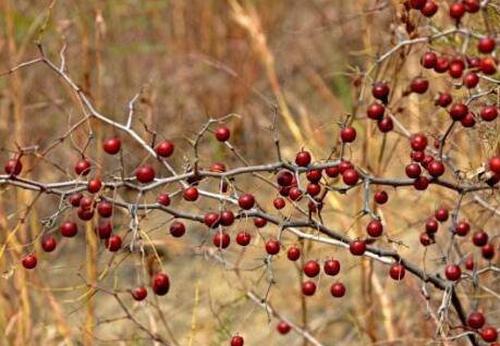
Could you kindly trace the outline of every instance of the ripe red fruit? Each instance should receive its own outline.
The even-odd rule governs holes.
[[[449,64],[449,59],[446,57],[440,56],[442,57],[438,57],[436,63],[434,67],[434,71],[438,73],[443,73],[447,71],[449,67],[450,63]]]
[[[474,232],[472,239],[473,244],[476,246],[481,247],[487,244],[489,239],[488,233],[482,230],[481,230]]]
[[[318,275],[320,271],[320,266],[317,261],[311,260],[307,262],[306,262],[303,268],[303,272],[309,277],[314,277]]]
[[[435,1],[431,0],[427,0],[424,6],[421,10],[421,13],[426,17],[431,17],[435,14],[436,14],[439,8],[439,7]]]
[[[291,329],[291,327],[287,322],[282,320],[282,321],[279,322],[277,326],[277,331],[281,334],[283,335],[288,334]]]
[[[498,111],[496,107],[492,105],[488,105],[488,106],[483,107],[480,112],[480,115],[483,120],[488,122],[493,121],[497,118],[498,114]]]
[[[162,296],[168,293],[170,286],[170,281],[168,275],[164,273],[158,273],[153,277],[152,284],[152,288],[155,294],[158,295]]]
[[[449,13],[450,17],[451,17],[458,21],[461,19],[465,12],[465,6],[460,2],[456,2],[450,5]]]
[[[405,266],[399,263],[395,263],[391,265],[389,273],[390,277],[394,280],[401,280],[404,278],[405,274]]]
[[[387,99],[390,91],[389,86],[384,82],[375,82],[372,87],[372,93],[373,97],[380,100],[385,103],[387,103]]]
[[[486,326],[488,327],[484,327],[480,332],[480,334],[483,340],[487,342],[494,342],[497,340],[498,336],[498,334],[495,328],[491,326]]]
[[[139,301],[140,301],[144,300],[147,296],[147,289],[144,287],[138,287],[131,290],[131,294],[134,300]]]
[[[215,130],[215,136],[218,141],[223,142],[227,141],[230,137],[230,130],[226,127],[220,127]]]
[[[340,271],[340,263],[338,260],[330,259],[326,261],[325,261],[323,269],[324,269],[325,274],[330,275],[328,276],[333,276],[337,275]]]
[[[279,210],[284,208],[286,204],[285,200],[283,198],[279,197],[273,200],[273,204],[275,208]]]
[[[480,8],[480,4],[479,0],[462,0],[462,2],[465,8],[465,12],[466,11],[470,13],[474,13],[478,12]]]
[[[293,174],[289,171],[283,170],[284,171],[280,171],[277,176],[277,182],[279,186],[286,187],[291,186],[294,179],[294,178]]]
[[[417,178],[419,177],[421,173],[421,169],[419,165],[415,163],[410,163],[412,164],[407,165],[405,169],[406,175],[410,178]]]
[[[311,154],[307,151],[306,151],[303,150],[296,154],[295,162],[298,166],[305,167],[309,165],[311,161]]]
[[[321,191],[321,186],[315,183],[310,183],[307,185],[307,189],[306,189],[308,194],[313,197],[318,195]]]
[[[379,237],[383,232],[383,227],[382,223],[378,220],[371,220],[368,224],[366,228],[367,234],[374,238]]]
[[[97,229],[97,233],[98,233],[100,239],[107,239],[111,236],[113,228],[111,223],[108,221],[106,222],[104,222],[100,223]]]
[[[427,0],[410,0],[409,3],[411,8],[414,9],[420,10],[421,9],[424,7]]]
[[[494,246],[490,243],[488,243],[481,248],[481,252],[484,259],[491,260],[495,255],[495,250]]]
[[[266,252],[270,255],[275,255],[279,253],[280,249],[280,243],[278,240],[274,239],[270,239],[266,242],[265,246]]]
[[[244,193],[246,194],[241,195],[238,200],[238,203],[241,208],[245,210],[248,210],[254,207],[255,203],[255,199],[253,195],[248,193]]]
[[[210,168],[210,171],[213,172],[221,173],[226,171],[226,167],[225,167],[224,163],[216,162],[212,164]]]
[[[166,158],[171,156],[173,154],[175,147],[175,145],[171,142],[167,140],[165,140],[161,142],[155,147],[155,151],[158,156]]]
[[[145,165],[138,168],[135,173],[136,179],[141,183],[148,183],[154,180],[155,178],[155,171],[153,167],[149,165]]]
[[[303,295],[308,296],[313,296],[316,290],[316,284],[312,281],[309,280],[302,283],[302,291]]]
[[[322,170],[320,169],[311,169],[307,171],[306,176],[307,180],[312,183],[317,183],[321,180],[322,176]]]
[[[445,92],[441,92],[443,93],[439,93],[439,95],[435,103],[441,107],[445,108],[451,104],[453,100],[452,96],[449,93]]]
[[[346,185],[353,186],[357,183],[359,179],[359,175],[358,172],[354,169],[347,169],[342,175],[343,181]]]
[[[412,151],[410,156],[412,160],[418,162],[422,162],[425,158],[426,155],[425,154],[423,151]]]
[[[111,216],[113,211],[113,204],[107,201],[100,201],[97,206],[97,210],[100,216],[103,217],[109,217]]]
[[[445,207],[441,206],[435,212],[435,217],[438,221],[443,222],[447,221],[447,220],[449,216],[448,210]]]
[[[260,217],[256,217],[254,220],[254,225],[258,228],[262,228],[266,226],[267,224],[267,220],[264,218]]]
[[[160,205],[165,206],[165,207],[170,205],[170,200],[171,202],[169,195],[166,193],[162,193],[158,196],[157,201]]]
[[[113,235],[106,239],[105,242],[105,246],[109,251],[114,252],[118,251],[121,248],[122,244],[122,240],[120,236],[118,235]]]
[[[477,46],[478,51],[482,53],[487,54],[492,53],[495,48],[496,43],[494,38],[490,37],[484,37],[480,39]]]
[[[492,75],[496,73],[496,67],[497,63],[494,58],[493,58],[489,56],[482,58],[480,61],[480,65],[479,65],[481,72],[482,72],[487,75]]]
[[[429,164],[435,159],[433,157],[429,155],[425,155],[423,160],[421,161],[421,165],[425,168],[427,169]]]
[[[366,244],[364,241],[360,240],[355,240],[351,242],[349,246],[349,249],[352,255],[356,256],[360,256],[363,255],[366,250]]]
[[[437,61],[437,55],[433,52],[429,51],[429,52],[424,53],[422,57],[421,58],[421,65],[425,68],[429,69],[434,68],[435,65]]]
[[[212,240],[214,245],[218,248],[224,249],[228,247],[230,243],[230,235],[223,231],[219,231],[215,233]]]
[[[98,178],[94,178],[88,182],[87,189],[90,193],[96,193],[101,189],[102,185],[102,183],[100,179]]]
[[[449,75],[453,78],[460,78],[462,75],[465,68],[463,61],[459,60],[453,60],[450,64],[448,70]]]
[[[467,319],[467,323],[471,328],[478,329],[482,327],[485,323],[485,319],[484,315],[480,312],[476,312],[478,311],[470,313]]]
[[[473,270],[474,268],[474,260],[472,255],[468,255],[465,261],[465,268],[468,270]]]
[[[382,133],[386,133],[392,131],[394,127],[392,119],[389,117],[384,117],[383,119],[379,120],[378,119],[377,125],[379,129]]]
[[[216,228],[219,224],[220,216],[218,213],[213,212],[209,212],[205,214],[204,218],[204,222],[208,227],[212,228]]]
[[[80,201],[79,205],[81,209],[85,210],[89,210],[93,208],[94,201],[92,198],[85,196],[81,198]]]
[[[500,174],[500,156],[496,155],[498,156],[495,156],[491,157],[488,163],[488,166],[491,171],[497,174]]]
[[[432,219],[427,220],[425,225],[425,229],[427,233],[432,234],[437,232],[439,225],[437,221],[431,218]]]
[[[56,240],[53,236],[50,235],[46,235],[42,237],[41,244],[42,249],[46,252],[50,252],[54,251],[57,245],[57,241]]]
[[[77,192],[70,195],[69,199],[68,199],[70,203],[73,207],[77,207],[80,206],[80,203],[83,196],[81,193]]]
[[[80,175],[85,176],[90,172],[91,164],[87,159],[80,159],[75,165],[74,170],[77,175]]]
[[[410,144],[413,150],[418,151],[424,151],[428,144],[428,142],[427,138],[424,134],[418,133],[417,134],[413,134],[410,138]]]
[[[107,139],[103,142],[103,150],[107,153],[111,155],[115,155],[116,154],[120,151],[121,145],[121,141],[118,137],[115,137]]]
[[[346,127],[342,129],[341,130],[340,134],[342,142],[346,143],[350,143],[354,141],[356,137],[356,130],[352,127]]]
[[[445,275],[448,280],[452,281],[456,281],[460,279],[461,275],[461,270],[459,266],[458,265],[450,264],[445,267]]]
[[[302,197],[302,193],[298,187],[292,187],[290,190],[289,194],[289,198],[293,201],[297,201],[301,199]]]
[[[466,116],[462,119],[460,121],[463,127],[468,128],[474,127],[475,123],[476,123],[475,118],[472,112],[468,112]]]
[[[434,177],[438,177],[444,174],[445,168],[444,164],[440,161],[434,160],[431,162],[430,162],[427,168],[428,171],[430,175]]]
[[[20,174],[22,170],[22,164],[20,160],[18,159],[11,159],[7,161],[4,167],[5,173],[11,176],[16,176]]]
[[[385,204],[388,200],[388,196],[387,192],[383,191],[376,191],[374,195],[374,201],[378,204]]]
[[[413,79],[410,85],[410,90],[415,93],[422,94],[426,92],[428,90],[429,84],[428,80],[425,79],[421,77],[417,77]]]
[[[367,114],[368,118],[375,120],[380,120],[383,118],[385,111],[385,107],[381,104],[377,102],[373,102],[367,109]]]
[[[62,236],[67,237],[73,237],[77,234],[78,230],[76,223],[67,221],[60,226],[60,232]]]
[[[185,234],[186,230],[185,225],[181,222],[176,221],[172,223],[169,230],[171,235],[174,237],[178,238],[183,236]]]
[[[351,162],[346,160],[342,160],[339,165],[339,170],[340,174],[343,174],[346,170],[351,169],[355,168],[354,167]]]
[[[37,259],[36,255],[32,254],[29,254],[22,258],[22,264],[24,268],[28,269],[32,269],[36,267],[37,263]]]
[[[84,221],[88,221],[92,219],[94,215],[94,210],[92,209],[85,209],[81,207],[80,207],[77,212],[78,217],[82,220]]]
[[[242,231],[238,233],[236,237],[236,243],[241,246],[246,246],[250,243],[251,239],[251,235],[247,232],[246,231]]]
[[[415,189],[421,191],[426,190],[429,184],[429,180],[428,178],[423,176],[420,176],[416,178],[413,184]]]
[[[223,226],[229,226],[233,224],[235,219],[234,214],[232,211],[228,210],[224,211],[222,211],[220,217],[220,224]]]
[[[465,236],[469,233],[470,229],[470,225],[468,222],[461,220],[463,221],[459,221],[456,227],[455,232],[457,235],[461,236]]]
[[[419,239],[421,244],[426,247],[427,246],[431,245],[434,241],[433,236],[425,232],[424,232],[420,234],[420,238]]]
[[[339,170],[339,166],[330,166],[332,167],[327,167],[325,170],[326,175],[331,178],[334,178],[338,176],[340,171]]]
[[[333,283],[330,288],[330,292],[333,297],[340,298],[344,296],[346,292],[346,288],[345,288],[344,284],[340,283]]]
[[[183,198],[187,201],[188,201],[192,202],[197,200],[199,196],[199,193],[197,188],[195,187],[187,187],[183,192]]]
[[[463,78],[463,82],[465,86],[469,89],[475,88],[478,85],[479,81],[479,76],[474,72],[468,72]]]
[[[238,336],[233,336],[231,339],[230,345],[233,346],[242,346],[244,345],[244,341],[243,337],[236,335]]]
[[[299,247],[293,246],[289,248],[287,252],[287,258],[292,261],[296,261],[300,258],[301,254]]]

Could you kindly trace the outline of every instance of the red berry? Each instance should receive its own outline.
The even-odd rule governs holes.
[[[4,167],[5,173],[11,176],[15,176],[20,174],[22,170],[22,164],[20,160],[18,159],[11,159],[7,161]]]
[[[468,222],[461,220],[463,221],[459,221],[456,227],[455,232],[457,235],[462,236],[466,236],[470,230],[470,225]]]
[[[358,172],[354,169],[347,169],[342,175],[343,181],[346,185],[353,186],[357,183],[359,179],[359,175]]]
[[[479,76],[474,72],[468,72],[463,78],[463,82],[465,86],[469,89],[475,88],[478,85],[479,81]]]
[[[449,106],[452,102],[453,100],[452,96],[449,93],[445,92],[441,92],[443,93],[439,93],[439,95],[436,101],[436,105],[438,105],[441,107],[445,108]]]
[[[425,225],[425,229],[427,233],[432,234],[436,233],[438,231],[439,225],[437,221],[431,218],[432,219],[427,220],[426,224]]]
[[[439,207],[435,212],[435,217],[438,221],[443,222],[447,221],[447,220],[449,216],[448,210],[444,207]]]
[[[342,160],[339,165],[339,170],[340,174],[343,174],[346,170],[351,169],[355,168],[354,167],[351,162],[346,160]]]
[[[170,286],[170,281],[168,275],[164,273],[158,273],[153,277],[152,284],[152,288],[155,294],[158,295],[162,296],[168,293]]]
[[[465,261],[465,268],[468,270],[473,270],[474,268],[474,260],[472,256],[473,255],[468,255]]]
[[[284,171],[280,171],[277,176],[277,182],[279,186],[286,187],[291,186],[294,179],[294,178],[293,174],[289,171],[283,170]]]
[[[421,176],[416,178],[413,184],[415,189],[421,191],[426,190],[429,184],[429,179],[426,177]]]
[[[484,315],[480,312],[476,312],[478,311],[470,313],[467,319],[467,323],[471,328],[478,329],[482,327],[485,323],[485,319]]]
[[[197,200],[199,196],[199,193],[197,188],[195,187],[187,187],[183,192],[183,198],[187,201],[188,201],[192,202]]]
[[[231,339],[230,345],[233,346],[242,346],[244,345],[244,341],[243,337],[239,336],[233,336]]]
[[[379,129],[382,133],[386,133],[392,131],[394,127],[392,119],[389,117],[385,117],[380,120],[378,120],[377,125]]]
[[[254,220],[254,225],[258,228],[262,228],[266,226],[267,224],[267,220],[264,218],[260,217],[256,217]]]
[[[345,288],[344,284],[340,283],[333,283],[330,288],[330,292],[333,297],[339,298],[344,296],[346,292],[346,288]]]
[[[135,173],[136,177],[137,180],[141,183],[148,183],[154,180],[155,178],[155,171],[153,167],[149,165],[145,165],[138,168]]]
[[[230,235],[223,231],[219,231],[215,233],[212,240],[214,245],[218,248],[223,249],[227,248],[229,246],[230,242]]]
[[[368,118],[375,120],[380,120],[383,118],[385,111],[385,107],[381,104],[377,102],[374,102],[369,106],[367,110],[367,114]]]
[[[382,223],[378,220],[373,220],[369,222],[366,228],[367,234],[374,238],[379,237],[383,232],[383,227]]]
[[[340,263],[338,260],[330,259],[326,261],[325,261],[323,269],[324,269],[325,274],[330,275],[328,276],[333,276],[337,275],[340,271]]]
[[[418,151],[424,151],[428,144],[428,142],[427,138],[424,134],[419,133],[412,135],[410,138],[410,144],[413,150]]]
[[[428,171],[430,175],[434,177],[438,177],[444,174],[445,168],[444,164],[440,161],[434,160],[431,162],[430,162],[427,168]]]
[[[410,87],[411,91],[415,93],[422,94],[426,92],[428,90],[429,84],[428,80],[425,79],[420,77],[417,77],[413,79],[410,85]]]
[[[121,141],[118,137],[115,137],[108,139],[103,142],[103,150],[107,153],[111,155],[115,155],[116,154],[120,151],[121,145]]]
[[[279,197],[273,200],[273,204],[275,208],[279,210],[284,208],[286,204],[285,200],[283,198]]]
[[[372,93],[373,97],[380,100],[385,103],[387,103],[387,99],[390,91],[389,86],[384,82],[375,82],[372,87]]]
[[[236,243],[241,246],[246,246],[250,243],[251,239],[251,235],[247,232],[246,231],[242,231],[238,233],[236,237]]]
[[[93,179],[88,182],[87,189],[90,193],[96,193],[101,189],[102,185],[102,183],[100,179],[98,178],[94,178],[96,179]]]
[[[450,65],[449,60],[447,57],[438,57],[436,63],[434,67],[434,71],[438,73],[443,73],[447,71]]]
[[[131,294],[134,300],[139,301],[140,301],[144,300],[147,296],[147,289],[144,287],[138,287],[131,290]]]
[[[488,37],[484,37],[480,39],[477,46],[478,51],[482,53],[487,54],[492,53],[495,48],[496,43],[494,38]]]
[[[468,128],[474,127],[475,123],[476,123],[475,118],[472,112],[468,112],[466,116],[462,119],[460,121],[463,127]]]
[[[170,233],[173,237],[178,238],[182,237],[185,234],[186,230],[185,226],[182,222],[174,221],[170,226]]]
[[[390,277],[394,280],[401,280],[404,278],[405,274],[405,266],[399,263],[395,263],[391,265],[389,273]]]
[[[305,167],[309,165],[311,161],[311,154],[307,151],[306,151],[303,150],[298,153],[297,153],[296,157],[295,162],[298,166]]]
[[[169,206],[170,204],[170,198],[168,194],[166,193],[162,193],[158,196],[157,201],[158,203],[163,206]]]
[[[205,214],[204,218],[204,222],[208,227],[212,228],[216,228],[219,224],[220,219],[220,215],[218,213],[212,212],[208,212],[210,213]]]
[[[356,130],[352,127],[348,127],[341,129],[341,130],[340,134],[342,142],[346,143],[350,143],[354,141],[356,137]]]
[[[60,232],[62,236],[67,237],[73,237],[77,234],[78,230],[76,223],[67,221],[68,222],[64,222],[60,227]]]
[[[253,195],[248,193],[244,193],[246,194],[241,195],[238,200],[238,203],[241,208],[245,210],[249,210],[253,208],[255,204],[255,199]]]
[[[280,249],[280,243],[278,240],[274,239],[270,239],[266,242],[265,246],[266,252],[270,255],[275,255],[279,253]]]
[[[479,65],[481,72],[482,72],[487,75],[492,75],[496,73],[496,66],[497,64],[494,58],[493,58],[489,56],[482,58],[480,61],[480,65]]]
[[[118,251],[121,247],[122,245],[122,241],[120,236],[118,235],[113,235],[106,239],[105,242],[105,246],[109,251],[114,252]]]
[[[287,322],[282,320],[282,321],[279,322],[277,326],[277,331],[281,334],[283,335],[288,334],[291,329],[291,327]]]
[[[103,217],[109,217],[111,216],[113,211],[113,204],[107,201],[100,201],[97,206],[97,210],[100,216]]]
[[[312,281],[309,280],[302,283],[302,291],[303,295],[308,296],[313,296],[316,290],[316,284]]]
[[[460,279],[461,275],[461,270],[459,266],[458,265],[450,264],[445,267],[445,275],[448,280],[452,281],[456,281]]]
[[[85,196],[81,198],[80,201],[79,205],[81,209],[85,210],[89,210],[93,208],[94,201],[92,198]]]
[[[426,155],[425,154],[423,151],[412,151],[410,157],[411,157],[413,161],[420,162],[422,162],[425,158]]]
[[[220,127],[215,130],[215,136],[218,141],[223,142],[227,141],[230,137],[230,130],[226,127]]]
[[[293,246],[289,248],[287,252],[287,258],[292,261],[296,261],[300,258],[301,254],[299,247]]]
[[[421,9],[424,7],[427,0],[410,0],[409,3],[411,8],[414,9],[420,10]]]
[[[424,53],[421,59],[421,65],[425,68],[429,69],[434,68],[435,65],[437,61],[437,55],[433,52],[429,51],[429,52]]]
[[[220,220],[220,224],[223,226],[229,226],[233,224],[234,222],[235,217],[233,212],[229,210],[227,210],[222,212],[221,211]]]
[[[465,8],[465,12],[466,11],[470,13],[475,13],[479,11],[480,9],[480,4],[479,0],[462,0],[462,2]]]
[[[450,63],[448,70],[449,75],[453,78],[459,78],[462,76],[465,66],[463,62],[463,61],[460,60],[458,61],[455,60],[451,62]]]
[[[498,110],[495,106],[491,105],[487,106],[486,106],[481,109],[480,115],[483,120],[486,121],[490,122],[495,120],[497,118],[498,114]]]
[[[89,161],[86,159],[81,159],[81,160],[77,162],[74,168],[75,173],[78,175],[86,176],[90,171],[91,165],[90,161]]]
[[[97,229],[97,233],[98,233],[100,239],[107,239],[111,236],[113,228],[111,223],[108,221],[106,222],[104,222],[100,223]]]
[[[37,263],[37,259],[36,255],[32,254],[29,254],[22,258],[22,264],[24,268],[28,269],[32,269],[36,267]]]
[[[311,169],[307,171],[306,176],[307,180],[312,183],[317,183],[321,180],[322,176],[322,170],[320,169]]]
[[[307,189],[306,189],[308,194],[313,197],[318,195],[321,191],[321,189],[320,185],[313,183],[311,183],[307,185]]]
[[[421,244],[426,247],[427,246],[431,245],[434,241],[432,235],[429,234],[425,232],[424,232],[420,234],[420,239],[419,239]]]
[[[156,154],[161,157],[167,157],[171,156],[174,152],[175,147],[174,143],[173,143],[169,141],[166,140],[159,142],[155,149]]]
[[[457,20],[457,21],[461,19],[465,12],[465,7],[461,2],[457,2],[450,5],[449,13],[450,17],[451,17]]]
[[[383,191],[376,191],[374,195],[374,199],[377,204],[385,204],[388,200],[388,196],[387,192]]]
[[[493,172],[497,174],[500,174],[500,155],[496,155],[498,156],[494,156],[489,160],[488,165],[489,169]]]
[[[480,231],[477,231],[473,234],[472,241],[475,246],[481,247],[487,244],[489,239],[488,233],[482,230],[478,230]]]
[[[212,164],[210,168],[210,171],[213,172],[221,173],[226,171],[226,165],[225,167],[224,163],[218,162],[216,162]]]
[[[415,163],[410,163],[412,164],[407,165],[405,169],[406,175],[410,178],[417,178],[419,177],[421,173],[421,169],[419,165]]]
[[[77,192],[70,195],[69,200],[70,204],[74,207],[76,207],[80,206],[80,202],[81,202],[83,196],[81,193]]]
[[[481,248],[481,252],[484,259],[491,260],[495,255],[495,250],[494,246],[490,243],[488,243]]]
[[[352,255],[356,256],[360,256],[363,255],[366,250],[366,244],[364,241],[360,240],[355,240],[350,243],[349,249]]]
[[[432,0],[427,0],[424,6],[421,10],[421,13],[426,17],[431,17],[435,14],[436,14],[439,8],[437,4]]]
[[[84,221],[88,221],[92,219],[94,215],[94,210],[92,209],[84,209],[81,207],[80,207],[77,212],[78,217],[82,220]]]
[[[494,342],[497,340],[498,336],[497,330],[494,327],[490,326],[486,326],[488,327],[484,327],[481,331],[480,334],[483,340],[487,342]]]
[[[318,275],[320,271],[320,266],[317,261],[311,260],[307,262],[306,262],[303,268],[303,272],[309,277],[314,277]]]
[[[42,249],[46,252],[50,252],[54,251],[57,245],[57,241],[56,240],[53,236],[47,235],[46,235],[42,237],[41,244]]]

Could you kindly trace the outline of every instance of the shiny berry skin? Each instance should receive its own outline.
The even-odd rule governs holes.
[[[47,235],[46,235],[42,237],[41,244],[42,249],[46,252],[50,252],[54,251],[57,245],[57,241],[56,240],[53,236]]]
[[[185,225],[181,222],[176,221],[171,224],[169,230],[171,235],[176,238],[180,238],[181,237],[185,234],[186,230]]]
[[[462,2],[465,8],[465,11],[469,13],[475,13],[479,11],[480,9],[480,4],[479,0],[462,0]]]
[[[419,165],[415,163],[410,163],[412,164],[407,165],[405,169],[406,175],[410,178],[418,178],[420,175],[422,171]]]
[[[451,77],[456,79],[462,77],[463,72],[465,67],[464,63],[461,61],[452,61],[449,66],[448,71],[448,72]]]
[[[463,84],[469,89],[475,88],[478,85],[479,81],[479,77],[476,73],[472,72],[468,72],[463,78]]]
[[[289,333],[291,329],[291,327],[287,322],[282,320],[282,321],[279,322],[276,328],[277,328],[277,330],[280,334],[284,335]]]
[[[340,172],[339,167],[340,166],[330,166],[332,167],[327,167],[325,170],[326,175],[331,178],[334,178],[338,176]]]
[[[118,235],[113,235],[106,239],[105,242],[105,246],[109,251],[114,252],[118,251],[121,248],[122,244],[122,240],[120,236]]]
[[[308,194],[313,197],[318,195],[321,191],[321,186],[315,183],[311,183],[309,184],[308,184],[306,189]]]
[[[289,171],[283,170],[284,171],[280,171],[277,176],[277,181],[278,185],[282,187],[286,187],[291,186],[294,179],[293,173]]]
[[[312,278],[312,277],[316,277],[319,274],[320,270],[320,266],[317,261],[311,260],[307,262],[306,262],[303,268],[303,271],[305,275]]]
[[[226,127],[220,127],[215,130],[215,136],[218,141],[223,142],[227,141],[230,137],[230,130]]]
[[[88,221],[92,219],[94,215],[94,210],[92,209],[84,209],[81,207],[79,208],[78,209],[77,214],[80,219],[84,221]]]
[[[421,177],[417,177],[414,182],[413,185],[415,189],[421,191],[426,190],[429,184],[430,183],[428,178],[423,176],[419,176]]]
[[[436,14],[439,8],[439,7],[435,1],[431,0],[427,0],[423,8],[420,10],[423,16],[428,17],[428,18],[431,17]]]
[[[492,75],[496,73],[497,66],[496,68],[497,63],[494,59],[494,58],[488,56],[483,58],[480,61],[480,65],[479,65],[481,72],[482,72],[487,75]]]
[[[16,176],[20,174],[22,170],[22,164],[20,160],[18,159],[11,159],[7,161],[4,167],[4,169],[5,173],[11,176]]]
[[[340,271],[340,263],[338,260],[330,259],[326,261],[325,262],[323,267],[324,273],[330,276],[334,276],[338,274]]]
[[[102,183],[100,179],[99,178],[95,178],[95,179],[90,180],[87,185],[87,188],[88,192],[93,193],[98,193],[102,186]]]
[[[87,159],[80,159],[75,165],[74,170],[77,175],[85,176],[90,172],[91,164]]]
[[[469,314],[467,321],[468,326],[474,329],[478,329],[482,327],[485,323],[485,319],[484,315],[480,312],[478,312],[476,311]]]
[[[287,252],[287,258],[291,261],[296,261],[300,258],[301,254],[301,252],[299,248],[295,246],[293,246],[289,248]]]
[[[187,187],[183,192],[183,198],[187,201],[188,201],[192,202],[197,200],[199,196],[199,193],[197,188],[195,187]]]
[[[449,106],[452,102],[453,100],[452,96],[448,93],[446,92],[442,92],[444,93],[439,93],[439,95],[437,98],[435,103],[439,106],[445,108]]]
[[[155,150],[156,154],[160,157],[166,158],[171,156],[173,154],[175,147],[175,145],[171,142],[167,140],[165,140],[161,142],[155,147]]]
[[[356,256],[360,256],[363,255],[366,250],[366,244],[364,241],[360,240],[355,240],[351,242],[349,246],[349,249],[352,255]]]
[[[488,233],[482,230],[481,230],[474,232],[474,233],[472,237],[472,241],[475,246],[481,247],[487,244],[489,239]]]
[[[412,151],[410,157],[411,157],[413,161],[420,162],[422,162],[425,158],[426,155],[425,154],[423,151]]]
[[[121,146],[121,141],[118,137],[114,137],[108,139],[104,141],[102,146],[104,151],[108,154],[113,155],[117,154],[120,150]]]
[[[433,160],[434,161],[430,162],[427,168],[428,171],[431,176],[435,177],[435,178],[443,175],[445,170],[445,166],[444,165],[441,161]]]
[[[424,7],[427,0],[410,0],[409,3],[409,4],[412,9],[415,9],[419,10],[423,8]]]
[[[460,121],[463,127],[466,128],[470,128],[474,127],[476,123],[475,118],[472,112],[468,112],[466,116],[462,119]]]
[[[447,57],[438,57],[436,63],[434,67],[434,71],[438,73],[442,73],[446,72],[449,68],[450,63]]]
[[[420,60],[420,64],[425,68],[434,68],[435,65],[436,67],[437,57],[436,53],[432,52],[425,52],[421,59]]]
[[[437,221],[431,218],[432,219],[427,220],[425,226],[425,231],[430,234],[434,234],[435,233],[438,231],[439,225]]]
[[[280,243],[278,240],[274,239],[270,239],[266,242],[265,246],[266,252],[270,255],[275,255],[279,253],[280,249]]]
[[[455,232],[457,235],[461,236],[465,236],[469,233],[470,229],[470,225],[468,222],[461,220],[463,221],[459,221],[456,227]]]
[[[420,234],[420,238],[419,238],[421,245],[423,245],[425,247],[431,245],[434,241],[433,237],[427,233],[425,232],[424,232]]]
[[[158,196],[157,201],[158,203],[163,206],[169,206],[171,201],[169,195],[166,193],[162,193]]]
[[[94,205],[94,199],[86,196],[83,196],[80,200],[79,207],[84,210],[88,210],[92,209]]]
[[[254,225],[258,228],[262,228],[266,226],[267,224],[267,220],[264,218],[260,217],[256,217],[254,220]]]
[[[343,174],[346,170],[351,169],[355,168],[354,167],[351,162],[346,160],[342,160],[339,165],[339,170],[340,174]]]
[[[340,135],[342,142],[346,143],[350,143],[354,141],[356,138],[356,130],[352,127],[346,127],[342,129],[341,130]]]
[[[496,43],[495,44],[495,39],[490,37],[484,37],[480,39],[478,43],[477,48],[480,53],[488,54],[494,51]]]
[[[491,171],[497,174],[500,174],[500,156],[495,156],[491,157],[488,163],[488,166]]]
[[[244,345],[244,341],[243,337],[239,336],[233,336],[231,339],[230,346],[242,346]]]
[[[67,221],[68,222],[64,222],[60,227],[60,232],[62,236],[67,237],[73,237],[77,234],[78,230],[76,223]]]
[[[249,210],[253,208],[255,204],[255,199],[253,195],[251,194],[246,193],[246,194],[241,195],[238,200],[239,207],[245,210]]]
[[[465,12],[465,6],[460,2],[456,2],[450,5],[449,14],[451,18],[453,18],[458,21],[461,19]]]
[[[472,256],[473,255],[468,255],[466,259],[464,264],[466,269],[471,271],[472,270],[474,269],[474,260]]]
[[[131,290],[131,294],[134,300],[139,301],[140,301],[144,300],[147,296],[147,289],[144,287],[138,287]]]
[[[372,93],[373,97],[385,103],[387,103],[387,99],[390,91],[389,86],[384,82],[377,82],[373,84],[372,89]]]
[[[247,232],[246,231],[242,231],[238,233],[236,237],[236,243],[241,246],[246,246],[250,243],[251,239],[251,235]]]
[[[330,288],[330,292],[332,296],[336,298],[340,298],[344,296],[346,292],[346,288],[345,288],[344,284],[340,283],[333,283]]]
[[[109,217],[111,216],[113,211],[113,204],[107,201],[102,201],[97,204],[97,210],[100,216],[103,217]]]
[[[347,169],[342,175],[343,182],[347,185],[352,186],[356,185],[359,179],[359,175],[357,171],[354,169]]]
[[[388,196],[387,192],[383,191],[376,191],[374,195],[374,201],[378,204],[385,204],[388,200]]]
[[[307,151],[306,151],[303,150],[296,154],[295,162],[298,166],[305,167],[309,165],[312,159],[311,156],[311,154]]]
[[[225,167],[224,163],[218,162],[216,162],[212,164],[210,168],[210,171],[213,172],[221,173],[226,171],[226,165]]]
[[[374,238],[379,237],[383,232],[383,227],[382,223],[378,220],[373,220],[369,222],[366,228],[367,234]]]
[[[32,269],[36,267],[37,263],[37,259],[36,255],[32,254],[29,254],[22,258],[22,264],[24,268],[28,269]]]
[[[484,327],[480,332],[480,334],[483,340],[487,342],[494,342],[497,340],[498,336],[498,334],[495,328],[491,326],[486,326],[488,327]]]
[[[457,265],[450,264],[445,267],[445,275],[448,280],[452,281],[456,281],[460,279],[461,275],[461,270],[459,266]]]
[[[428,144],[428,141],[426,136],[420,133],[419,133],[412,135],[410,139],[410,144],[413,150],[418,151],[424,151]]]
[[[392,119],[389,117],[385,117],[377,121],[377,125],[379,129],[382,133],[386,133],[392,131],[394,127]]]
[[[219,224],[220,219],[220,215],[218,213],[212,212],[207,212],[204,217],[204,224],[211,228],[216,228]]]
[[[367,110],[367,114],[368,118],[375,120],[381,120],[384,116],[385,111],[385,107],[381,104],[377,102],[374,102],[369,106]]]
[[[97,232],[99,236],[100,239],[107,239],[111,236],[113,228],[111,223],[109,221],[107,222],[103,222],[99,224],[97,228]]]
[[[153,277],[152,284],[152,288],[155,294],[161,296],[165,295],[168,293],[170,286],[170,281],[168,275],[164,273],[158,273]]]
[[[149,165],[145,165],[138,168],[135,173],[136,179],[141,183],[147,183],[152,182],[155,178],[155,171],[153,167]]]
[[[498,114],[498,111],[496,107],[492,105],[490,105],[482,108],[480,112],[480,115],[483,120],[489,122],[493,121],[497,118]]]
[[[80,206],[80,203],[83,196],[81,193],[77,192],[70,195],[69,199],[69,203],[74,207],[76,207]]]
[[[429,84],[428,80],[425,79],[420,77],[415,77],[417,78],[413,79],[410,85],[410,90],[415,93],[422,94],[426,92],[428,90]]]
[[[391,265],[389,272],[390,277],[394,280],[401,280],[404,278],[405,274],[405,266],[399,263],[395,263]]]
[[[312,183],[317,183],[321,180],[322,176],[322,170],[318,169],[312,169],[307,171],[306,176],[307,180]]]
[[[234,213],[232,211],[228,210],[224,211],[222,211],[220,215],[220,224],[223,226],[229,226],[233,224],[235,219]]]
[[[279,210],[284,208],[286,204],[285,200],[283,198],[279,197],[280,198],[276,198],[273,200],[273,204],[276,209]]]
[[[449,216],[448,210],[444,207],[439,207],[435,212],[435,217],[438,221],[443,222],[447,221],[447,220]]]
[[[488,243],[481,248],[481,252],[484,259],[491,260],[495,255],[495,250],[494,246],[490,243]]]
[[[425,168],[427,169],[429,164],[433,161],[434,161],[434,158],[430,155],[425,155],[423,160],[421,161],[421,165]]]
[[[311,296],[315,294],[316,288],[316,284],[312,281],[306,281],[302,283],[302,291],[303,295],[307,296]]]
[[[230,235],[223,231],[221,232],[219,231],[215,233],[212,240],[214,246],[216,246],[218,248],[224,249],[228,247],[230,244]]]

